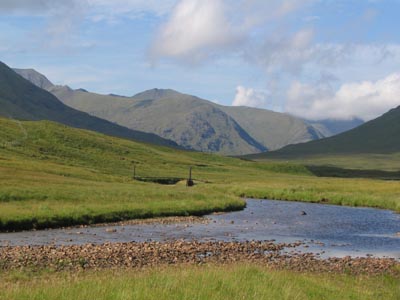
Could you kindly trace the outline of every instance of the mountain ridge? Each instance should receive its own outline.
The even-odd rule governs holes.
[[[162,138],[156,135],[133,130],[127,128],[74,109],[64,104],[52,94],[34,84],[15,72],[5,64],[0,61],[0,116],[22,120],[48,120],[58,122],[70,126],[78,128],[96,131],[108,135],[131,139],[142,142],[174,147],[178,147],[177,143]],[[40,77],[36,76],[36,79]]]
[[[265,116],[259,118],[266,119],[271,129],[268,133],[269,141],[259,139],[255,130],[249,131],[249,128],[245,128],[245,119],[254,119],[253,117],[232,115],[231,109],[197,97],[170,90],[166,93],[156,89],[143,92],[131,97],[112,97],[93,93],[89,94],[84,94],[78,91],[71,91],[61,87],[58,87],[50,91],[67,105],[125,126],[146,132],[151,132],[176,142],[180,145],[190,149],[207,152],[215,152],[226,155],[238,155],[263,152],[265,149],[272,150],[290,143],[306,141],[314,138],[314,132],[310,133],[310,126],[300,119],[271,111],[261,110]],[[275,118],[293,120],[281,125],[281,130],[274,129]],[[289,138],[283,133],[292,130]],[[203,136],[208,129],[211,135]],[[256,109],[246,108],[251,111]],[[254,124],[253,128],[259,126]]]
[[[129,97],[117,95],[103,95],[80,90],[73,90],[66,86],[53,86],[47,89],[66,105],[129,128],[159,135],[164,138],[169,139],[186,148],[206,152],[215,152],[226,155],[239,155],[264,152],[266,149],[275,150],[290,144],[301,143],[331,135],[330,130],[323,125],[308,121],[286,114],[258,108],[225,106],[194,96],[169,89],[160,89],[156,88],[141,92]]]

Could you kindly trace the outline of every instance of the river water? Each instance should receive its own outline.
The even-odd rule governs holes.
[[[93,243],[118,242],[165,241],[180,239],[190,240],[219,241],[277,240],[275,242],[292,242],[301,241],[305,244],[299,247],[296,251],[317,253],[323,257],[364,256],[388,257],[400,259],[400,215],[391,211],[366,208],[357,208],[328,205],[266,200],[248,200],[246,210],[230,213],[206,216],[211,220],[207,224],[193,223],[187,224],[183,223],[166,225],[154,224],[96,227],[19,232],[15,233],[0,233],[0,246],[9,245],[46,245],[50,244],[65,245]]]

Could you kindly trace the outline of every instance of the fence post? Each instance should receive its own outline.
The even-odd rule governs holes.
[[[192,179],[192,167],[190,167],[189,170],[189,177],[186,184],[187,187],[191,187],[194,186],[194,181]]]

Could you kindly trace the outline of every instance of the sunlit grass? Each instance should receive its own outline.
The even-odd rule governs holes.
[[[243,208],[245,203],[241,198],[246,197],[309,201],[345,205],[379,207],[400,211],[400,195],[399,182],[361,179],[316,178],[302,165],[282,162],[253,162],[207,154],[181,151],[142,144],[75,129],[49,122],[30,122],[22,123],[27,133],[27,138],[16,143],[20,128],[16,123],[0,119],[0,125],[3,130],[0,134],[0,226],[1,230],[53,227],[159,216],[199,214]],[[188,176],[189,167],[193,166],[193,174],[197,184],[192,188],[187,188],[183,182],[172,186],[140,182],[132,180],[134,164],[138,176],[174,177],[184,178]]]
[[[281,271],[272,271],[259,266],[249,265],[241,265],[219,266],[208,265],[199,267],[193,266],[180,266],[156,268],[140,270],[126,270],[88,271],[76,274],[66,273],[50,274],[52,273],[33,274],[26,271],[16,271],[11,273],[0,275],[0,299],[16,300],[76,299],[112,299],[116,300],[129,299],[197,299],[214,300],[227,299],[231,300],[240,299],[288,299],[292,300],[313,299],[317,300],[324,299],[360,299],[364,300],[387,299],[400,299],[400,286],[397,278],[386,276],[370,277],[366,276],[358,277],[334,274],[317,274],[297,273]]]

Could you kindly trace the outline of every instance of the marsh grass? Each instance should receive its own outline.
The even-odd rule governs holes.
[[[356,277],[347,275],[331,274],[314,274],[279,271],[272,271],[259,266],[238,264],[226,266],[207,265],[203,266],[175,266],[138,270],[126,270],[88,271],[80,273],[32,273],[28,271],[15,271],[11,273],[0,275],[0,299],[14,300],[55,299],[61,300],[66,299],[108,299],[112,300],[135,299],[195,299],[214,300],[227,299],[231,300],[240,299],[285,299],[292,300],[313,299],[317,300],[324,299],[360,299],[364,300],[387,299],[400,299],[400,288],[397,278],[386,276],[369,277],[365,276]]]

